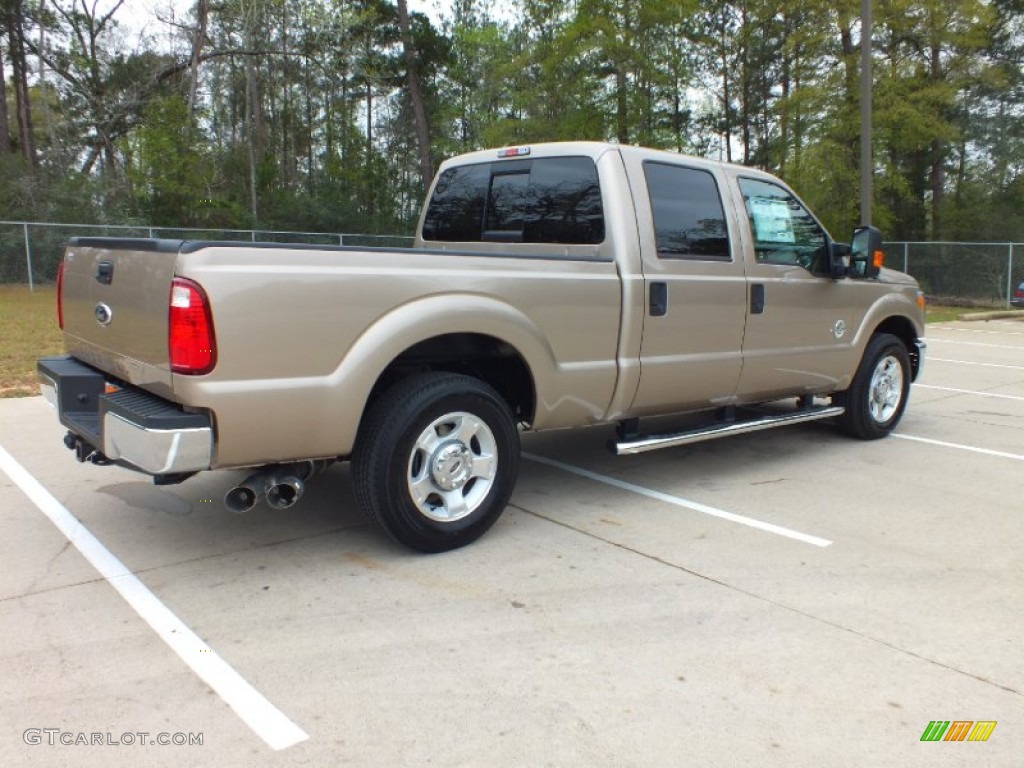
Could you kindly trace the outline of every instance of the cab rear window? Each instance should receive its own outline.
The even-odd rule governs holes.
[[[442,174],[431,197],[423,227],[423,238],[428,241],[578,244],[598,244],[605,240],[603,207],[596,166],[591,158],[563,157],[520,160],[461,166],[449,169]]]

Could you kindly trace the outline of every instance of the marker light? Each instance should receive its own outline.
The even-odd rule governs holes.
[[[528,147],[516,147],[503,149],[498,152],[498,158],[504,158],[521,157],[530,155],[532,148]]]

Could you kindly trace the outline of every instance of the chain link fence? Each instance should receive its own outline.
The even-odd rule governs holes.
[[[65,244],[70,237],[85,236],[291,243],[338,246],[377,247],[410,247],[413,241],[410,236],[294,232],[258,230],[219,230],[116,225],[81,225],[0,221],[0,284],[22,284],[31,287],[54,282]],[[1018,287],[1024,280],[1024,243],[889,242],[884,245],[887,266],[907,272],[918,280],[931,303],[959,306],[1008,307]]]
[[[88,225],[0,221],[0,284],[23,284],[31,288],[55,282],[58,263],[62,260],[65,243],[73,237],[164,238],[168,239],[289,243],[334,246],[379,247],[410,247],[414,240],[410,236],[339,233],[317,233],[259,230],[237,230],[170,228],[122,225]]]
[[[943,305],[973,307],[1009,307],[1011,298],[1024,280],[1024,243],[911,242],[894,242],[883,245],[886,266],[906,272],[918,280],[930,303]]]

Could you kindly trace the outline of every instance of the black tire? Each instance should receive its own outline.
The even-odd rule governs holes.
[[[869,343],[849,389],[833,396],[833,402],[846,408],[845,412],[838,420],[839,428],[847,434],[865,440],[885,437],[897,426],[904,412],[909,395],[911,380],[911,367],[908,352],[902,341],[894,335],[882,333],[873,337]]]
[[[423,552],[440,552],[470,544],[486,532],[499,519],[513,490],[518,471],[520,453],[519,434],[509,406],[490,386],[472,377],[447,373],[429,373],[413,375],[392,386],[372,405],[361,426],[351,462],[356,499],[365,512],[396,542]]]

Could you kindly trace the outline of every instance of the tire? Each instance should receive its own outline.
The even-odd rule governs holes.
[[[903,343],[898,337],[883,333],[873,337],[869,343],[849,389],[833,397],[833,402],[846,408],[845,412],[838,420],[840,429],[851,436],[867,440],[885,437],[897,426],[904,412],[908,399],[911,381],[911,367],[908,353]]]
[[[372,405],[361,426],[353,454],[352,469],[356,499],[365,512],[396,542],[419,551],[434,553],[461,547],[478,539],[497,521],[507,504],[517,477],[520,455],[519,434],[509,406],[492,388],[475,378],[451,373],[424,373],[405,378],[388,390]]]

